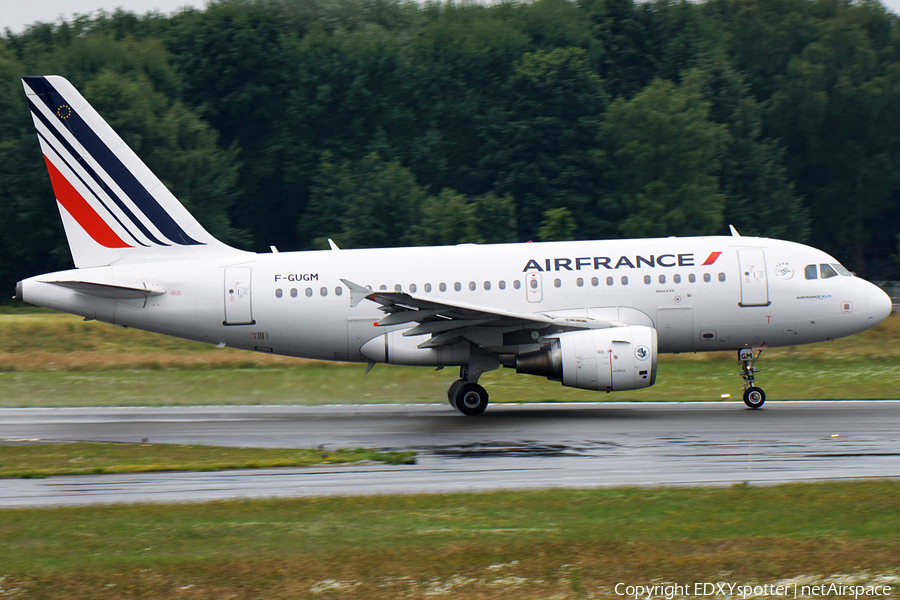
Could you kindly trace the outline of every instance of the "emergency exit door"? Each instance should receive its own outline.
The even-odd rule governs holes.
[[[540,273],[531,272],[526,275],[525,282],[526,292],[528,301],[533,303],[542,302],[542,279]]]
[[[248,267],[226,267],[225,272],[224,286],[225,318],[224,325],[246,325],[255,323],[252,314],[251,291],[251,283],[252,269]]]
[[[764,251],[760,249],[745,249],[737,251],[740,270],[741,292],[740,307],[766,306],[770,304],[768,293],[767,275]]]

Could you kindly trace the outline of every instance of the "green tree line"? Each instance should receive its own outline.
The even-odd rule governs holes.
[[[493,4],[417,3],[400,0],[217,0],[203,10],[189,9],[170,16],[116,12],[33,26],[19,35],[6,31],[0,41],[0,285],[10,288],[18,278],[72,266],[19,76],[56,73],[69,79],[214,235],[235,246],[258,251],[327,248],[327,239],[352,247],[727,234],[728,223],[743,233],[795,240],[820,247],[863,276],[900,279],[900,21],[874,0],[708,0],[698,3],[670,0],[540,0]]]

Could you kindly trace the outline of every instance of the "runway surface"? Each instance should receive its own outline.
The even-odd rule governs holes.
[[[0,490],[0,507],[43,506],[125,502],[200,501],[230,498],[391,493],[430,493],[504,489],[573,488],[626,485],[726,485],[745,481],[758,484],[813,480],[900,477],[900,401],[869,402],[768,402],[762,410],[747,410],[742,403],[658,403],[494,404],[479,418],[464,417],[446,405],[406,405],[25,409],[0,409],[0,440],[65,440],[172,443],[266,447],[357,447],[419,451],[418,464],[410,466],[379,465],[230,471],[211,473],[167,473],[56,477],[38,480],[3,480]]]

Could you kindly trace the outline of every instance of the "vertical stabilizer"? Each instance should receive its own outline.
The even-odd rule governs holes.
[[[60,76],[26,77],[22,80],[73,258],[78,268],[108,265],[120,261],[176,260],[241,252],[220,242],[209,234],[68,81]]]

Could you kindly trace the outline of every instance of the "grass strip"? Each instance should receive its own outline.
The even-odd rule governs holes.
[[[900,576],[900,481],[865,481],[763,487],[564,490],[462,494],[232,501],[195,505],[146,505],[15,510],[0,511],[0,561],[5,579],[0,584],[12,598],[376,598],[614,598],[614,584],[733,582],[737,584],[828,581],[892,583],[895,597]]]
[[[361,448],[330,451],[319,449],[289,449],[239,448],[198,445],[104,443],[77,442],[76,443],[0,444],[0,478],[39,478],[61,475],[177,471],[215,471],[231,469],[301,467],[371,461],[393,464],[415,464],[415,452],[380,452]]]
[[[3,390],[0,406],[144,406],[234,404],[308,404],[445,402],[447,386],[456,376],[455,369],[441,370],[379,365],[366,376],[362,365],[308,361],[215,347],[93,322],[83,322],[70,315],[39,312],[0,314],[0,386]],[[896,399],[900,370],[900,316],[894,316],[878,327],[855,336],[821,344],[767,350],[758,364],[762,370],[757,380],[772,400],[841,399]],[[742,387],[735,352],[674,355],[660,355],[656,387],[611,395],[563,387],[539,377],[519,376],[507,368],[489,372],[481,380],[496,402],[661,401],[717,400],[729,393],[738,402]]]
[[[455,370],[435,371],[431,369],[379,365],[365,376],[363,366],[312,363],[291,366],[217,369],[184,368],[0,372],[0,407],[129,406],[263,405],[288,404],[306,405],[400,403],[446,403],[446,389],[456,377]],[[562,387],[559,383],[536,377],[519,375],[508,369],[486,373],[481,380],[495,402],[677,401],[720,401],[723,394],[730,394],[733,401],[740,402],[742,387],[737,361],[730,356],[707,360],[690,360],[694,357],[662,357],[655,386],[646,390],[608,394]],[[764,356],[756,383],[766,389],[769,400],[897,399],[900,376],[900,361],[871,361],[864,358],[827,361],[812,358]]]
[[[190,368],[242,367],[246,368],[306,364],[314,361],[225,348],[92,321],[85,321],[77,316],[45,310],[0,313],[0,369],[22,371],[35,370],[40,371],[64,369],[167,368],[173,367]],[[799,356],[824,360],[843,360],[856,356],[877,361],[900,358],[900,314],[894,314],[878,326],[859,334],[830,342],[785,348],[771,349],[767,352],[779,357]],[[716,353],[682,354],[678,358],[688,360],[714,360],[721,355]],[[726,352],[728,362],[736,362],[736,352]]]

